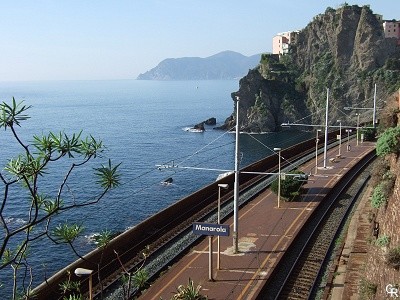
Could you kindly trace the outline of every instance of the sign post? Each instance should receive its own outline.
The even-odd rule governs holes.
[[[213,282],[213,272],[212,268],[213,262],[212,256],[213,252],[212,245],[212,236],[229,236],[229,229],[230,229],[229,225],[220,224],[208,223],[203,223],[195,222],[197,223],[193,223],[193,232],[194,234],[203,235],[208,235],[209,237],[209,280]]]
[[[212,275],[213,271],[212,269],[213,263],[212,255],[213,251],[212,242],[212,237],[210,234],[209,239],[209,280],[212,281],[213,281],[213,273]]]

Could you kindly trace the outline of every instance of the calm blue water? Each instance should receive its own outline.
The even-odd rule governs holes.
[[[185,167],[219,168],[232,170],[234,166],[234,134],[208,128],[204,133],[188,132],[184,129],[211,117],[216,117],[219,125],[233,112],[233,104],[230,94],[238,89],[238,81],[127,81],[83,81],[0,83],[0,100],[9,103],[14,95],[16,100],[32,106],[29,112],[31,119],[23,123],[18,132],[26,143],[32,142],[32,136],[61,131],[69,134],[83,130],[83,135],[91,135],[102,140],[107,148],[104,157],[95,160],[93,164],[76,172],[70,185],[72,192],[65,196],[65,201],[88,199],[97,192],[91,185],[93,179],[88,175],[92,168],[106,163],[109,156],[115,164],[121,162],[121,186],[107,195],[99,204],[57,217],[55,224],[68,220],[83,223],[86,237],[107,228],[114,232],[123,231],[216,179],[218,172],[177,168],[161,171],[156,168],[157,164],[172,163]],[[270,154],[273,147],[285,147],[311,137],[311,133],[286,131],[282,133],[272,133],[253,136],[242,134],[240,138],[242,159],[241,166],[245,166]],[[49,275],[76,259],[71,250],[65,245],[50,246],[38,240],[32,247],[29,258],[30,263],[34,266],[34,283],[42,282],[44,271]],[[10,194],[5,217],[15,227],[27,220],[27,197],[22,191],[14,191]],[[57,162],[39,186],[51,195],[55,195],[58,186],[65,174],[69,164]],[[0,134],[0,160],[2,172],[7,159],[21,152],[9,132],[2,130]],[[82,255],[94,248],[88,238],[82,237],[74,243]],[[174,181],[171,186],[164,186],[159,183],[167,177],[173,177]],[[5,270],[0,270],[0,279],[4,282],[10,280]],[[0,193],[4,193],[4,186],[0,186]]]

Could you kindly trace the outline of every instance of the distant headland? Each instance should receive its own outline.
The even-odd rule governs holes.
[[[224,51],[217,54],[204,58],[196,57],[168,58],[162,61],[155,67],[137,77],[138,80],[218,80],[237,79],[241,78],[247,74],[249,70],[257,66],[260,62],[261,54],[258,54],[250,56],[245,56],[239,53],[232,51]]]

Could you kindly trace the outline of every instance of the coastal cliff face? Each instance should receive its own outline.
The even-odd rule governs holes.
[[[329,87],[330,124],[334,124],[338,118],[346,122],[342,109],[347,106],[373,107],[374,86],[376,83],[381,99],[392,92],[400,85],[400,52],[396,39],[385,38],[381,22],[368,7],[350,6],[346,5],[336,10],[329,7],[324,13],[317,16],[297,35],[297,39],[290,45],[289,54],[279,56],[264,54],[258,67],[250,71],[239,83],[239,90],[231,94],[234,101],[239,96],[239,120],[242,131],[277,131],[283,122],[292,122],[320,124],[324,122],[327,91]],[[224,128],[231,128],[236,122],[234,112],[225,122]],[[371,112],[361,115],[360,121],[372,121]],[[356,111],[348,112],[347,118],[354,121]]]
[[[381,183],[389,178],[392,180],[391,188],[386,199],[385,204],[378,208],[373,208],[370,203],[372,214],[368,216],[370,220],[370,234],[367,239],[366,256],[363,268],[360,270],[362,281],[359,282],[359,290],[370,299],[389,299],[390,297],[387,291],[387,286],[398,288],[399,280],[400,255],[391,255],[394,259],[390,265],[387,263],[391,253],[400,253],[400,182],[399,153],[393,153],[377,158],[369,185],[374,189]],[[400,102],[399,93],[393,95],[386,99],[387,103],[382,115],[382,122],[380,125],[380,131],[390,128],[394,128],[400,126]],[[379,228],[375,232],[373,228]],[[372,195],[370,197],[372,203]]]

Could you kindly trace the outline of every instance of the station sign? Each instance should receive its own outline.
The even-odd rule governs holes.
[[[220,224],[212,223],[204,223],[196,222],[194,223],[193,224],[193,233],[199,235],[205,235],[212,236],[210,235],[217,236],[229,236],[229,232],[230,228],[229,225]]]

